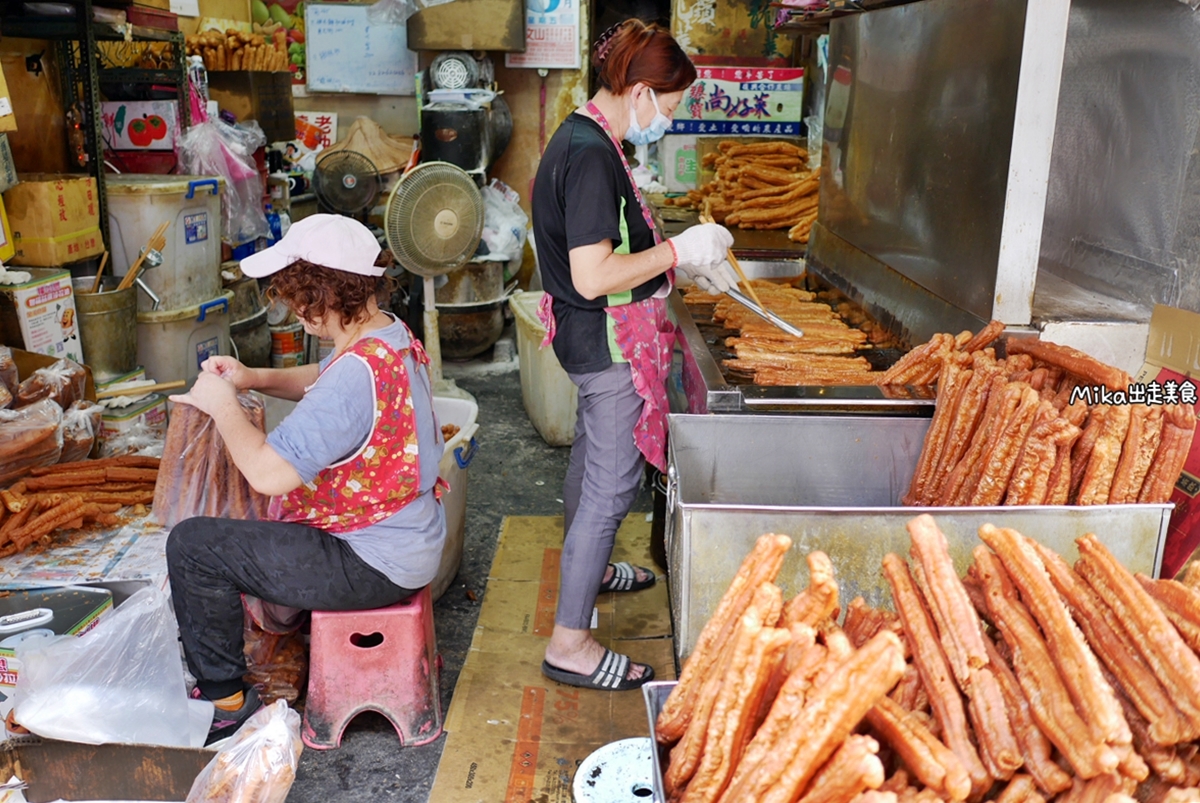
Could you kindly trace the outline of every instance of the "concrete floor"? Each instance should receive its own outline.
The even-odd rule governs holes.
[[[548,447],[531,425],[523,408],[518,373],[466,376],[460,370],[457,385],[474,395],[479,404],[479,451],[469,470],[464,556],[458,577],[434,607],[438,646],[444,662],[441,680],[443,713],[447,708],[472,639],[503,517],[507,515],[558,515],[562,513],[561,490],[569,449]],[[426,746],[401,749],[389,722],[368,712],[351,723],[339,749],[322,752],[306,749],[301,756],[297,778],[287,799],[288,803],[352,803],[358,801],[402,801],[406,803],[427,803],[446,736]],[[634,509],[644,513],[652,509],[649,493],[644,488]],[[454,366],[447,366],[446,376],[456,376]]]

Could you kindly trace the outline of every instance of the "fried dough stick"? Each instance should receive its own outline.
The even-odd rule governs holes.
[[[1075,569],[1114,613],[1118,622],[1157,677],[1180,712],[1194,728],[1200,728],[1200,659],[1187,646],[1154,600],[1093,534],[1075,540],[1081,554]]]
[[[925,608],[905,560],[894,554],[889,554],[883,558],[883,572],[892,590],[894,607],[899,615],[913,653],[913,662],[920,674],[943,740],[959,759],[971,780],[971,799],[980,799],[992,785],[992,778],[981,761],[971,740],[967,719],[959,689],[955,684],[951,668],[939,642],[929,613]]]
[[[786,630],[764,627],[751,616],[743,617],[742,630],[725,674],[724,681],[710,720],[701,763],[681,799],[682,803],[712,803],[724,790],[745,746],[744,733],[750,723],[751,711],[757,709],[758,696],[786,650],[790,636]]]
[[[824,552],[812,551],[806,557],[809,568],[809,586],[785,604],[782,615],[783,626],[790,626],[794,624],[805,624],[813,628],[834,614],[838,606],[839,592],[832,562]]]
[[[718,656],[722,645],[729,639],[739,620],[752,600],[758,587],[764,583],[773,582],[782,564],[785,553],[791,547],[791,539],[784,535],[766,534],[759,537],[754,548],[741,565],[713,614],[699,636],[694,650],[684,666],[678,683],[666,702],[657,720],[658,741],[668,744],[682,737],[692,714],[700,688]]]
[[[1114,692],[1103,676],[1097,659],[1065,607],[1036,548],[1022,535],[1015,530],[984,524],[979,530],[979,538],[992,549],[1003,564],[1009,578],[1020,592],[1022,600],[1045,636],[1045,643],[1075,706],[1087,724],[1094,741],[1130,745],[1132,737]]]
[[[1161,439],[1163,424],[1163,407],[1138,405],[1133,408],[1128,431],[1114,477],[1108,500],[1109,504],[1135,503]]]
[[[1033,618],[1021,602],[999,559],[983,545],[974,550],[976,573],[983,586],[990,616],[1011,651],[1013,666],[1025,698],[1029,701],[1034,720],[1079,776],[1089,778],[1116,771],[1120,757],[1106,744],[1092,740],[1087,726],[1078,715]]]
[[[1151,463],[1138,496],[1138,501],[1144,503],[1160,503],[1168,501],[1186,461],[1195,432],[1197,420],[1192,404],[1180,405],[1168,405],[1164,410],[1164,420],[1160,444]]]
[[[756,736],[722,798],[720,803],[789,803],[799,797],[819,769],[845,740],[874,704],[889,691],[903,673],[904,663],[899,639],[892,633],[882,632],[866,645],[835,665],[824,682],[815,684],[802,709],[795,715],[785,733],[765,750],[762,760],[752,763],[749,759],[762,733]],[[778,700],[763,728],[767,727],[779,706]]]
[[[884,781],[884,768],[877,755],[880,745],[869,736],[851,735],[817,774],[799,803],[848,803],[863,792],[877,789]]]
[[[909,521],[907,526],[912,542],[911,552],[916,562],[914,573],[928,609],[936,625],[947,660],[959,687],[967,697],[981,757],[989,774],[998,779],[1008,779],[1023,763],[1021,752],[1008,717],[1002,692],[990,664],[980,621],[950,558],[947,539],[931,516],[924,514]]]
[[[986,639],[985,644],[1006,704],[1011,722],[1025,761],[1025,769],[1038,785],[1047,795],[1052,796],[1070,788],[1072,779],[1053,759],[1053,745],[1037,725],[1032,713],[1031,706],[1022,693],[1019,682],[1012,670],[1000,655],[995,645],[990,639]]]
[[[971,781],[964,767],[955,754],[930,732],[919,719],[886,696],[866,715],[873,728],[904,762],[905,766],[927,787],[946,799],[953,801],[965,801],[971,792]]]
[[[1055,587],[1070,609],[1075,620],[1109,672],[1117,681],[1116,688],[1125,695],[1149,725],[1151,737],[1159,744],[1170,745],[1191,740],[1199,734],[1180,714],[1169,695],[1118,620],[1115,613],[1106,606],[1087,583],[1055,552],[1038,544],[1034,544]]]
[[[965,392],[974,375],[974,371],[964,371],[957,365],[950,362],[943,364],[938,382],[938,399],[933,418],[926,433],[922,448],[909,490],[901,499],[901,503],[908,506],[927,505],[931,502],[931,487],[934,483],[939,458],[946,447],[947,440],[951,433],[954,420],[965,397]]]
[[[995,799],[995,803],[1045,803],[1045,798],[1039,794],[1034,784],[1034,780],[1028,775],[1019,774],[1014,776]]]
[[[1135,577],[1142,586],[1159,604],[1163,611],[1193,651],[1200,649],[1200,594],[1178,581],[1165,579],[1155,580],[1139,573]]]

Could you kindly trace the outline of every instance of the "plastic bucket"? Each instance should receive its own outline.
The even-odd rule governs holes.
[[[302,323],[294,323],[277,326],[268,326],[271,340],[270,355],[270,364],[272,368],[290,368],[305,364],[305,334]]]
[[[120,291],[115,290],[117,280],[106,276],[100,293],[91,293],[95,276],[72,279],[77,317],[84,362],[88,364],[96,381],[101,382],[119,377],[136,369],[138,337],[137,322],[137,288],[133,287]]]
[[[576,418],[578,389],[561,366],[552,348],[539,348],[546,331],[538,319],[537,310],[544,292],[516,293],[509,301],[516,323],[521,388],[523,401],[528,417],[542,438],[551,446],[567,446],[573,444]]]
[[[138,312],[138,360],[147,372],[147,376],[161,382],[184,380],[190,384],[198,374],[202,363],[210,356],[231,354],[229,305],[234,294],[226,291],[203,303],[180,309]]]
[[[221,206],[219,193],[224,189],[224,179],[219,177],[123,174],[106,177],[112,265],[115,276],[124,276],[160,224],[169,222],[161,266],[142,271],[142,280],[160,299],[160,310],[180,310],[211,300],[221,293]],[[144,294],[139,294],[139,310],[150,311],[153,302]]]
[[[435,600],[444,593],[458,572],[463,555],[467,490],[467,470],[478,448],[476,439],[478,403],[468,394],[459,390],[460,396],[434,396],[433,403],[439,425],[455,424],[461,429],[447,441],[445,450],[439,462],[439,475],[451,488],[441,496],[447,523],[447,535],[437,575],[431,585],[431,592]]]
[[[231,323],[230,334],[238,359],[245,365],[251,367],[270,367],[272,340],[267,320],[267,310],[265,306],[249,318]]]

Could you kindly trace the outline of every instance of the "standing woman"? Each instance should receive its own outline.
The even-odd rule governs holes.
[[[547,677],[571,685],[610,690],[634,689],[653,678],[653,668],[603,648],[590,634],[590,619],[599,592],[640,590],[655,584],[653,571],[625,563],[609,564],[616,531],[636,498],[645,459],[665,471],[666,383],[676,331],[665,306],[677,268],[713,294],[730,289],[736,282],[725,259],[733,237],[719,224],[698,225],[665,242],[655,227],[651,211],[635,185],[620,140],[639,145],[659,140],[670,127],[673,113],[696,76],[695,68],[667,30],[629,19],[603,34],[593,54],[601,88],[589,103],[564,120],[546,147],[533,189],[533,219],[545,296],[540,314],[557,357],[579,390],[577,429],[564,486],[565,535],[556,621],[542,668]]]

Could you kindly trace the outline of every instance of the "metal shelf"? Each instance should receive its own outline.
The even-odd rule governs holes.
[[[69,119],[80,119],[84,139],[82,159],[76,164],[96,179],[99,222],[106,248],[110,245],[104,158],[105,147],[99,84],[102,74],[107,82],[171,85],[178,88],[180,129],[190,126],[190,110],[186,93],[187,67],[183,34],[179,32],[126,24],[118,25],[93,21],[92,0],[70,0],[76,11],[75,16],[63,18],[36,18],[16,17],[0,18],[0,36],[53,40],[57,45],[61,69],[63,103]],[[164,51],[175,64],[150,68],[107,66],[105,57],[115,47],[120,51],[121,46],[109,44],[102,50],[99,43],[129,43],[130,48],[139,43],[168,43]]]

